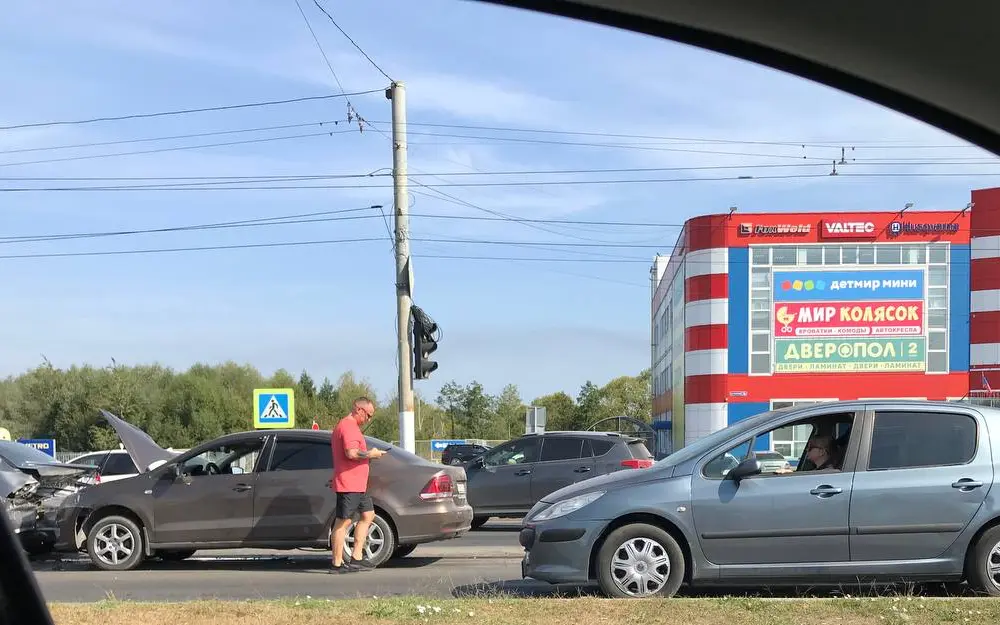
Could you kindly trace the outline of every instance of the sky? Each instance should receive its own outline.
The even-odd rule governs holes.
[[[12,3],[0,25],[0,127],[0,138],[0,250],[0,271],[9,300],[0,310],[5,335],[0,375],[14,375],[49,359],[55,366],[158,363],[182,370],[197,362],[245,361],[269,374],[279,368],[334,379],[347,369],[370,381],[383,399],[394,393],[396,374],[394,259],[388,231],[392,224],[390,105],[383,92],[392,77],[406,87],[414,300],[443,330],[433,379],[416,383],[417,392],[432,400],[443,382],[479,380],[493,394],[514,382],[525,400],[562,389],[574,397],[585,381],[599,383],[649,367],[650,267],[655,253],[669,253],[686,218],[719,212],[893,210],[912,202],[915,210],[958,209],[968,204],[970,189],[997,185],[1000,168],[993,157],[931,127],[838,91],[763,67],[660,39],[530,12],[457,0],[318,2],[372,59],[370,63],[311,0],[176,0],[146,4],[119,0],[77,0],[60,3]],[[51,235],[162,229],[310,214],[302,223],[51,239]],[[314,97],[336,96],[283,104],[88,123],[49,123]],[[244,245],[268,247],[113,254],[107,252]]]

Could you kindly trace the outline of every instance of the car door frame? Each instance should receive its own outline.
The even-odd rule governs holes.
[[[557,490],[594,476],[596,463],[588,436],[560,435],[558,436],[546,436],[541,438],[538,460],[534,463],[530,477],[530,506],[534,506],[539,500]],[[542,494],[536,493],[536,479],[540,470],[553,469],[560,472],[571,466],[571,482],[550,490]],[[579,444],[578,455],[574,458],[547,460],[542,459],[546,446],[549,442],[558,439],[573,439]],[[587,449],[592,453],[588,456],[582,455]]]
[[[267,545],[271,546],[286,545],[298,547],[306,545],[323,547],[329,544],[329,531],[335,510],[336,497],[333,490],[333,457],[330,443],[313,436],[292,430],[275,432],[270,438],[266,456],[262,455],[260,469],[256,471],[257,477],[254,493],[254,525],[246,543],[247,546]],[[267,483],[278,472],[274,471],[274,460],[277,447],[281,442],[313,444],[319,446],[325,446],[330,456],[331,467],[290,472],[296,484],[302,484],[301,473],[309,473],[311,477],[321,477],[321,481],[313,481],[303,485],[303,489],[308,493],[310,489],[323,493],[325,505],[316,518],[316,522],[312,535],[294,536],[280,536],[270,533],[266,527],[262,528],[262,519],[267,512],[261,500],[261,482]],[[276,504],[273,499],[268,507],[272,507]]]
[[[856,476],[894,471],[919,472],[928,469],[938,469],[968,467],[971,473],[978,464],[984,463],[995,473],[995,456],[989,420],[973,406],[955,402],[927,403],[911,403],[904,401],[882,400],[868,400],[865,406],[864,430],[857,460]],[[874,434],[875,419],[878,412],[943,412],[964,415],[975,420],[977,428],[975,455],[967,462],[960,465],[937,465],[929,467],[910,467],[869,471],[869,466]],[[875,578],[879,578],[886,561],[893,562],[893,573],[905,573],[915,575],[961,574],[964,567],[964,538],[974,531],[977,520],[983,508],[981,503],[976,512],[969,516],[962,528],[952,532],[954,539],[938,554],[931,558],[875,560],[854,560],[854,549],[861,536],[871,532],[871,527],[866,529],[856,525],[854,515],[850,519],[852,543],[852,565]],[[984,502],[991,495],[992,480],[983,487],[981,495]],[[952,551],[959,547],[963,557],[959,558]]]
[[[253,440],[262,440],[262,445],[253,469],[249,475],[254,483],[264,467],[269,466],[275,435],[271,432],[249,432],[238,435],[224,436],[197,446],[174,458],[166,464],[154,470],[150,475],[151,482],[147,494],[153,498],[149,503],[149,516],[152,522],[149,534],[150,548],[185,548],[196,543],[203,548],[226,548],[243,546],[246,538],[251,533],[255,519],[254,506],[255,493],[252,486],[247,492],[247,496],[250,500],[250,517],[246,535],[238,540],[223,540],[205,541],[189,540],[196,530],[184,528],[183,524],[172,532],[172,537],[156,533],[159,522],[157,518],[157,498],[161,496],[156,493],[161,488],[170,488],[177,487],[177,483],[163,486],[156,483],[162,480],[172,479],[168,475],[177,466],[218,446],[246,442]],[[166,538],[178,538],[178,534],[181,540],[162,540]],[[193,521],[189,526],[197,526]]]
[[[492,448],[478,457],[473,462],[479,465],[474,464],[466,468],[468,495],[472,495],[476,486],[476,474],[489,473],[498,481],[500,476],[506,477],[514,486],[519,488],[523,486],[523,496],[518,499],[516,494],[509,505],[477,505],[469,498],[470,505],[474,507],[477,516],[491,516],[522,515],[530,509],[531,505],[527,503],[531,498],[531,475],[541,453],[542,435],[525,435],[505,442]],[[525,439],[529,436],[533,436],[537,446],[536,457],[535,461],[509,465],[485,465],[485,459],[489,454],[508,445],[513,445]],[[521,480],[510,480],[514,477],[524,478]],[[496,487],[495,483],[490,485]]]
[[[853,413],[853,425],[841,470],[837,472],[816,472],[815,482],[804,483],[807,475],[771,476],[751,476],[742,482],[764,483],[774,480],[792,480],[796,482],[774,482],[778,484],[802,483],[806,503],[821,505],[822,499],[810,494],[810,490],[825,483],[824,476],[837,477],[839,483],[847,485],[848,492],[840,494],[842,505],[847,506],[843,526],[827,526],[814,533],[802,533],[807,528],[741,531],[726,532],[735,540],[756,540],[761,537],[788,540],[795,538],[806,542],[813,539],[829,541],[831,537],[841,537],[843,542],[843,560],[827,562],[778,562],[761,564],[719,563],[709,560],[704,541],[716,538],[716,532],[704,532],[704,525],[698,526],[698,512],[694,510],[694,525],[702,556],[712,567],[718,567],[720,578],[728,581],[745,579],[754,580],[770,579],[776,581],[800,579],[807,577],[818,580],[832,574],[837,565],[849,565],[849,514],[850,490],[864,433],[865,404],[836,405],[824,404],[813,404],[776,417],[720,444],[701,456],[693,466],[691,476],[692,509],[698,505],[697,498],[698,480],[709,481],[703,474],[704,467],[713,459],[732,448],[749,442],[748,454],[753,452],[758,437],[790,424],[807,419],[849,413]],[[724,478],[716,482],[721,486],[726,482]]]

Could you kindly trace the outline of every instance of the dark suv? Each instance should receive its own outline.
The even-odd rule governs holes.
[[[616,433],[568,431],[528,434],[494,447],[465,466],[468,482],[468,500],[474,510],[473,528],[481,527],[490,517],[522,517],[545,495],[585,479],[625,469],[641,469],[651,467],[654,459],[642,439]]]
[[[456,465],[463,464],[477,457],[490,449],[490,447],[476,444],[449,444],[442,452],[441,460],[443,464]]]

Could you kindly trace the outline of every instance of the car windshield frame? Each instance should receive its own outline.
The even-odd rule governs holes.
[[[8,463],[12,464],[19,467],[25,464],[57,464],[58,462],[52,457],[39,450],[24,444],[11,441],[0,441],[0,453]]]
[[[731,439],[736,439],[742,436],[779,415],[788,413],[796,408],[792,406],[763,412],[740,421],[708,435],[657,461],[653,466],[672,467],[698,458]]]

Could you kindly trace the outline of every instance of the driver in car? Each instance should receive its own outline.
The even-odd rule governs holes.
[[[803,471],[817,471],[840,468],[836,464],[834,450],[834,441],[832,437],[828,435],[816,435],[807,440],[805,459],[811,462],[815,467],[811,469],[801,469]],[[781,468],[774,472],[778,474],[784,474],[793,473],[800,469],[795,468]]]

